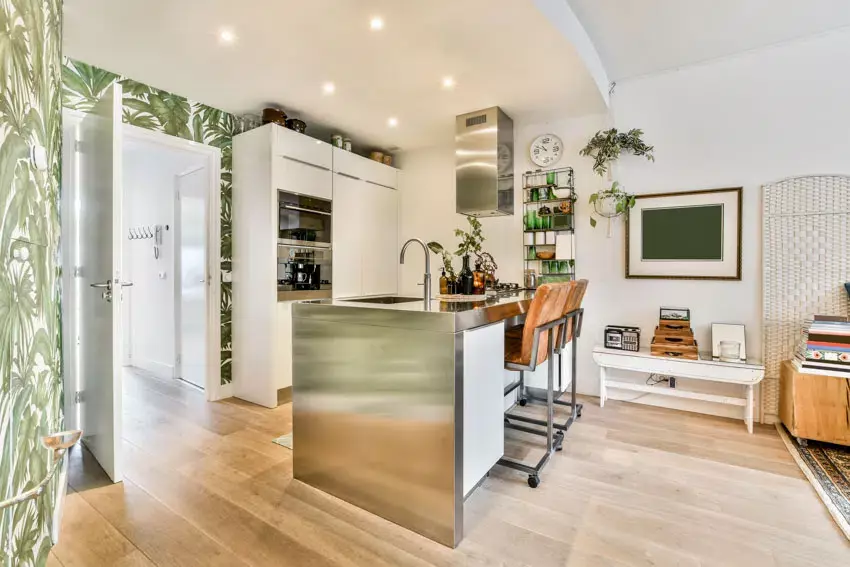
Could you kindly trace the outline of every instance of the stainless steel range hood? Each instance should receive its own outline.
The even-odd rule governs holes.
[[[481,217],[512,215],[514,211],[514,199],[513,122],[498,106],[480,111],[459,116],[456,120],[456,212],[470,216]]]

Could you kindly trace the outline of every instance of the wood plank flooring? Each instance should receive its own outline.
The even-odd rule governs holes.
[[[112,486],[86,450],[74,449],[60,542],[50,555],[48,566],[195,566],[517,566],[652,566],[845,567],[850,564],[850,547],[790,457],[773,427],[760,426],[750,437],[742,422],[611,401],[602,409],[588,399],[583,416],[568,434],[564,449],[551,460],[536,491],[527,487],[525,475],[497,467],[466,503],[465,540],[453,551],[293,480],[291,452],[270,442],[273,438],[291,431],[291,405],[270,410],[236,400],[208,404],[198,390],[184,384],[129,371],[125,378],[124,450],[126,481]],[[506,435],[510,455],[535,457],[542,439],[509,431]]]

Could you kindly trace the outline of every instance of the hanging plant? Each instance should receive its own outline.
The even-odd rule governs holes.
[[[580,155],[594,157],[593,171],[602,177],[608,169],[609,163],[618,159],[621,153],[626,151],[638,156],[644,156],[650,161],[654,161],[653,147],[645,143],[641,138],[643,131],[639,129],[633,129],[625,133],[621,133],[615,128],[604,131],[598,131],[591,139],[585,148],[580,151]]]
[[[589,204],[593,205],[593,210],[595,214],[601,217],[611,219],[624,215],[635,206],[636,201],[635,196],[625,192],[619,182],[614,181],[609,189],[604,189],[592,194],[589,199]],[[596,227],[597,221],[591,213],[590,223],[592,227]]]

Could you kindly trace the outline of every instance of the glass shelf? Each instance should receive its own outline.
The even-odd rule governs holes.
[[[570,197],[565,198],[549,199],[544,200],[532,201],[524,201],[523,204],[526,205],[535,204],[558,203],[562,202],[573,201],[574,199]],[[561,214],[574,214],[572,213],[558,213]]]
[[[522,232],[527,233],[551,232],[570,232],[571,234],[575,230],[571,228],[567,229],[561,229],[549,228],[547,229],[527,229]]]

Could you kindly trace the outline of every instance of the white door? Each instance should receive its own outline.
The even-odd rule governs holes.
[[[363,243],[362,238],[364,220],[361,214],[365,192],[363,188],[365,182],[340,174],[335,174],[333,177],[332,230],[333,260],[333,276],[332,280],[333,296],[337,298],[355,297],[363,295],[362,270]]]
[[[122,478],[120,448],[122,432],[122,370],[121,293],[122,285],[121,262],[122,229],[121,216],[121,180],[122,176],[121,147],[121,109],[122,91],[120,85],[114,84],[81,123],[79,151],[78,221],[79,233],[77,303],[80,320],[79,346],[80,380],[82,395],[80,414],[85,444],[112,480],[118,483]]]
[[[175,271],[179,276],[177,303],[177,346],[179,377],[188,382],[201,388],[205,388],[206,377],[207,311],[207,245],[206,241],[207,227],[207,190],[209,186],[209,168],[204,167],[177,177],[176,244],[176,256],[177,265]]]

